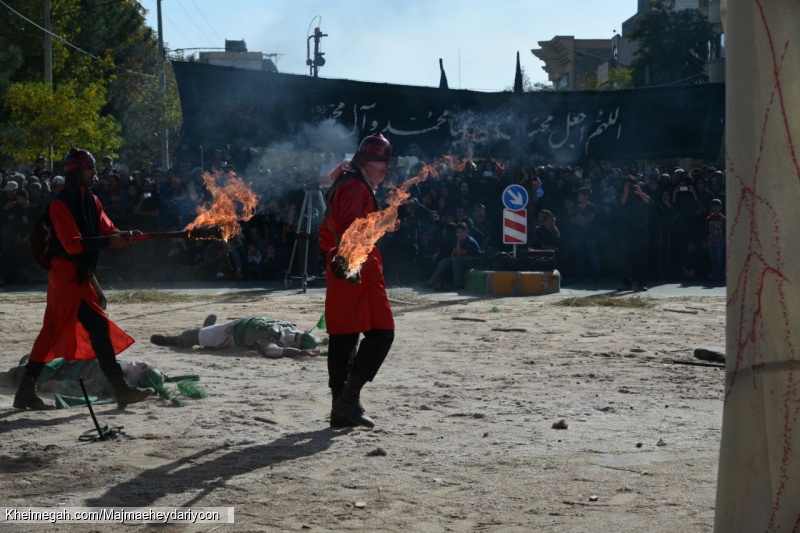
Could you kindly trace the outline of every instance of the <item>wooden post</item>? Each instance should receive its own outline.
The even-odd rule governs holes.
[[[800,100],[797,96],[800,83],[800,3],[795,0],[727,1],[727,14],[723,14],[726,36],[727,229],[728,233],[726,383],[715,519],[715,531],[796,531],[800,522],[800,339],[796,333],[800,323],[800,251],[793,233],[800,223]]]

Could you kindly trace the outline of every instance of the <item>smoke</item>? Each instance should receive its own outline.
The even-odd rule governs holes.
[[[297,132],[265,147],[251,147],[251,160],[246,169],[246,175],[253,180],[256,191],[263,192],[270,188],[296,189],[313,182],[317,183],[320,175],[340,162],[346,153],[355,153],[359,140],[353,132],[340,124],[325,121],[317,125],[304,123],[299,126]]]
[[[525,167],[546,163],[573,165],[585,157],[584,148],[589,132],[587,123],[571,130],[567,125],[571,117],[563,110],[556,110],[554,105],[548,105],[543,101],[536,102],[529,99],[521,109],[514,104],[502,106],[491,112],[464,110],[450,113],[450,133],[453,138],[450,149],[452,154],[465,159],[493,157],[510,161],[519,159]]]
[[[452,146],[452,153],[461,155],[467,158],[487,156],[499,143],[508,143],[514,136],[514,115],[501,110],[489,113],[483,113],[470,110],[466,110],[455,114],[451,114],[450,132],[454,139]]]

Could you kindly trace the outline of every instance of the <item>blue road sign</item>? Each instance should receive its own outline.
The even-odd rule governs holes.
[[[503,204],[507,209],[514,210],[520,210],[525,208],[528,202],[529,198],[527,190],[521,185],[514,184],[507,187],[504,191],[502,197]]]

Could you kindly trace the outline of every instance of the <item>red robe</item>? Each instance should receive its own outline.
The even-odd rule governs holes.
[[[96,358],[88,333],[77,318],[79,305],[83,299],[96,313],[106,318],[115,355],[120,353],[132,344],[134,340],[107,318],[99,303],[98,297],[88,280],[78,283],[78,273],[76,263],[67,259],[52,257],[48,283],[47,303],[42,328],[34,343],[30,356],[31,361],[45,362],[61,357],[71,360],[83,360]],[[56,235],[68,254],[79,254],[84,250],[80,242],[81,234],[69,207],[62,201],[57,199],[50,203],[49,212]],[[103,211],[101,202],[94,196],[99,220],[98,225],[98,236],[107,236],[119,231]]]
[[[375,211],[375,203],[372,195],[363,181],[359,179],[348,179],[338,186],[330,203],[329,215],[323,220],[320,235],[322,250],[327,251],[326,268],[326,289],[325,314],[328,334],[342,334],[359,333],[375,329],[394,330],[394,322],[386,291],[382,257],[378,249],[373,247],[360,271],[362,281],[360,285],[353,285],[334,276],[329,266],[337,253],[336,243],[356,218],[363,218]]]

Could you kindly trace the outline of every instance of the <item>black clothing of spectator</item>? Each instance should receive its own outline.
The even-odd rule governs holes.
[[[629,176],[624,186],[620,209],[620,237],[623,247],[623,273],[621,290],[629,290],[634,279],[636,280],[639,290],[646,290],[648,247],[648,227],[650,207],[650,198],[642,190],[635,177]]]

